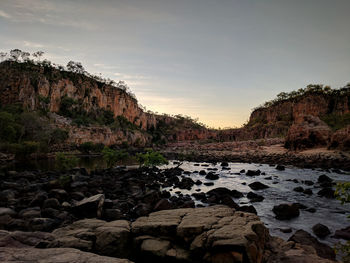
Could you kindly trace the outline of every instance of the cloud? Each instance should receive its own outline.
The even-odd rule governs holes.
[[[41,44],[28,41],[23,41],[23,46],[25,47],[38,48],[42,48],[45,46]]]
[[[4,18],[9,19],[12,17],[11,15],[2,10],[0,10],[0,17]]]

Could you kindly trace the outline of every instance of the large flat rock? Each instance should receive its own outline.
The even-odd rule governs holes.
[[[38,263],[61,263],[65,262],[84,263],[132,263],[129,260],[109,257],[101,256],[91,253],[81,251],[77,249],[69,248],[51,248],[47,249],[27,248],[22,248],[0,247],[0,262],[5,263],[23,262]]]

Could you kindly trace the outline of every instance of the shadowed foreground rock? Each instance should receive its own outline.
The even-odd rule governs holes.
[[[131,263],[131,261],[125,259],[121,259],[96,255],[92,253],[84,252],[76,249],[68,248],[53,248],[49,249],[25,248],[0,248],[0,262],[18,262],[43,263],[41,262],[50,263],[60,263],[64,262],[85,263]]]
[[[33,232],[16,232],[0,231],[0,259],[15,259],[17,255],[19,262],[74,262],[123,262],[113,258],[128,258],[136,262],[210,262],[214,263],[239,262],[243,263],[280,262],[331,262],[317,256],[315,249],[311,246],[299,245],[294,242],[287,242],[270,236],[267,229],[256,215],[238,211],[226,206],[219,205],[203,208],[188,208],[169,210],[164,210],[152,213],[146,217],[141,217],[133,222],[119,220],[108,222],[97,219],[84,219],[62,228],[57,229],[51,233]],[[87,254],[80,251],[90,252],[105,256],[114,257],[110,259],[98,258],[92,254]],[[14,250],[19,248],[24,248],[18,253]],[[63,248],[70,249],[59,252]]]

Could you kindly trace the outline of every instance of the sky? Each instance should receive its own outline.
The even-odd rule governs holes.
[[[323,84],[338,88],[346,85],[350,80],[350,0],[344,0],[196,0],[19,0],[0,0],[0,51],[8,51],[15,48],[31,52],[41,50],[45,52],[45,57],[53,62],[64,65],[71,60],[81,62],[90,73],[100,73],[105,77],[126,82],[141,104],[148,110],[160,113],[188,115],[211,127],[238,127],[248,120],[252,109],[275,97],[279,93],[303,88],[310,84]]]

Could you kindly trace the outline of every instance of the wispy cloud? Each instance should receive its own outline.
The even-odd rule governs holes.
[[[11,15],[2,10],[0,10],[0,17],[4,18],[9,19],[12,17]]]
[[[23,45],[24,47],[37,48],[43,48],[44,46],[43,44],[31,42],[32,41],[23,41]]]

